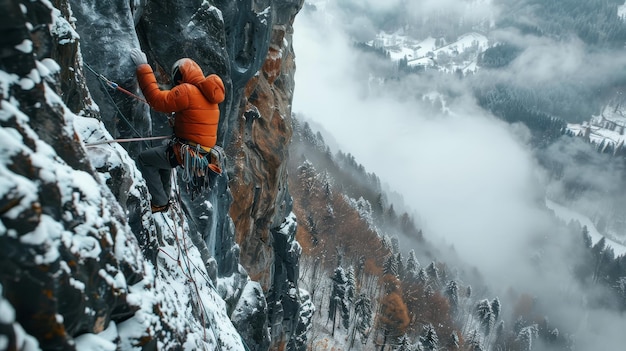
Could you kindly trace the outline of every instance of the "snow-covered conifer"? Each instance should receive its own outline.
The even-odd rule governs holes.
[[[458,350],[460,347],[460,342],[458,334],[456,332],[452,332],[450,336],[446,345],[447,346],[447,350]]]
[[[435,262],[431,262],[429,265],[426,269],[426,271],[430,280],[435,286],[439,287],[440,285],[440,274]]]
[[[448,299],[449,303],[450,303],[451,311],[454,315],[458,309],[459,303],[458,286],[457,282],[453,280],[451,280],[447,285],[445,291],[445,295]]]
[[[419,263],[416,257],[415,252],[412,248],[409,252],[405,267],[406,272],[406,276],[411,279],[413,279],[417,278],[418,271],[419,267]]]
[[[359,332],[361,336],[362,340],[366,340],[370,329],[372,325],[372,307],[370,298],[364,294],[360,294],[355,302],[355,314],[356,328]]]
[[[411,344],[409,337],[405,334],[399,339],[398,343],[398,347],[397,345],[396,351],[413,351],[414,349]]]
[[[487,336],[491,331],[494,325],[495,321],[494,314],[492,310],[490,302],[486,298],[477,303],[475,310],[475,314],[480,322],[482,329]]]
[[[346,288],[346,281],[347,281],[345,272],[343,268],[340,266],[335,269],[332,279],[333,284],[332,285],[331,294],[329,302],[329,311],[328,318],[333,321],[333,336],[334,334],[335,326],[337,309],[342,309],[343,311],[343,306],[345,298]]]
[[[469,351],[483,351],[483,345],[479,334],[477,330],[472,330],[469,335],[466,341],[466,346]]]
[[[425,269],[423,268],[421,268],[418,273],[417,279],[420,284],[424,286],[425,286],[428,284],[429,278],[428,280],[428,275]]]
[[[400,252],[400,248],[399,241],[398,237],[395,234],[392,238],[391,236],[391,241],[392,247],[391,245],[392,251],[395,255],[396,254]]]
[[[404,278],[405,274],[405,270],[403,258],[401,251],[396,254],[396,260],[398,276],[400,278]]]
[[[398,269],[397,262],[396,258],[392,255],[389,255],[386,259],[383,266],[383,273],[386,274],[392,275],[397,277],[398,275]]]
[[[491,303],[491,307],[494,317],[495,321],[496,320],[499,318],[501,309],[501,305],[500,301],[498,297],[497,297],[493,299]]]
[[[433,326],[430,322],[429,324],[424,325],[419,339],[420,343],[423,345],[425,350],[433,351],[438,350],[439,346],[439,339]]]
[[[538,328],[537,324],[532,324],[534,325],[527,326],[521,329],[517,336],[516,340],[519,345],[521,350],[528,351],[532,350],[533,340],[536,340],[538,336]]]

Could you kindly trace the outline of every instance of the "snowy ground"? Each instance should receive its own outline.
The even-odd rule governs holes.
[[[470,55],[470,59],[464,60],[461,64],[451,63],[445,70],[453,71],[459,68],[465,71],[475,71],[477,54],[486,50],[489,46],[489,42],[486,36],[475,32],[471,32],[461,36],[455,41],[437,48],[437,39],[430,37],[421,40],[417,40],[397,33],[391,34],[379,33],[376,38],[367,44],[376,47],[381,47],[387,50],[390,54],[390,58],[395,61],[402,59],[407,58],[409,66],[434,66],[438,56],[444,54],[452,58],[459,56],[469,49],[475,49],[475,55]]]
[[[566,222],[575,221],[588,228],[593,244],[597,243],[604,235],[599,232],[591,220],[587,217],[558,204],[550,200],[546,199],[546,206],[554,212],[557,217]],[[626,245],[618,243],[606,237],[607,246],[612,247],[616,256],[625,255],[626,253]]]
[[[593,116],[590,121],[579,124],[568,124],[567,128],[577,136],[584,136],[588,130],[589,135],[589,140],[595,144],[599,144],[604,141],[606,146],[610,145],[614,146],[623,145],[625,139],[626,125],[626,117],[623,109],[619,106],[609,106],[605,107],[601,114],[597,116]]]

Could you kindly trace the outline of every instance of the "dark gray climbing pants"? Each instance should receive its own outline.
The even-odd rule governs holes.
[[[155,206],[161,206],[168,203],[171,190],[171,178],[172,166],[168,156],[168,146],[164,145],[145,150],[139,154],[139,167],[145,179],[152,198],[151,203]]]

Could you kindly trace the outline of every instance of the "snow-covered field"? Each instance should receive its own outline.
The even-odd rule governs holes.
[[[579,222],[582,226],[586,226],[592,239],[593,244],[597,243],[604,235],[599,232],[591,220],[587,217],[558,204],[550,200],[546,199],[546,206],[553,211],[558,218],[566,222],[575,221]],[[616,256],[625,255],[626,253],[626,245],[618,243],[606,237],[607,246],[612,247]]]

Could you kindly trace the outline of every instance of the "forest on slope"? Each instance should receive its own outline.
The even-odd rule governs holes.
[[[301,264],[302,287],[308,291],[317,310],[313,317],[313,328],[309,337],[309,350],[324,350],[575,350],[575,330],[552,322],[546,309],[548,301],[535,294],[530,286],[527,292],[511,290],[504,296],[489,296],[494,282],[487,282],[474,267],[455,258],[454,253],[433,243],[422,231],[408,212],[397,213],[378,177],[370,173],[351,156],[339,151],[332,153],[320,132],[314,132],[308,123],[294,118],[294,134],[290,150],[289,185],[294,201],[294,211],[299,219],[297,238],[303,249]],[[557,251],[545,248],[565,245],[582,260],[571,262],[575,279],[583,287],[602,292],[589,297],[589,304],[626,311],[626,260],[624,256],[617,257],[603,241],[593,244],[585,228],[572,223],[556,225],[560,232],[536,237],[534,246],[537,250],[530,259],[538,276],[549,267]],[[570,291],[572,302],[577,298]]]

